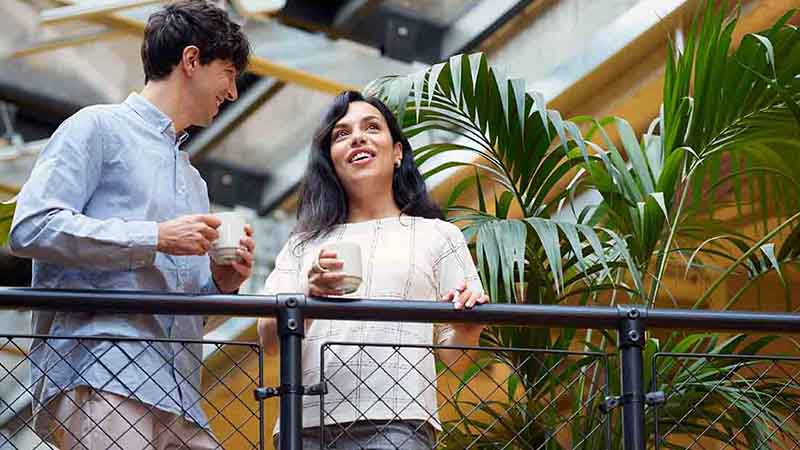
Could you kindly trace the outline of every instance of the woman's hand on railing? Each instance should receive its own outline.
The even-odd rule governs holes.
[[[488,303],[490,299],[487,295],[480,292],[469,290],[465,281],[461,281],[454,289],[452,289],[446,294],[442,300],[445,301],[452,302],[455,309],[459,310],[464,309],[469,309],[478,304]]]
[[[466,282],[461,281],[456,287],[448,292],[441,301],[452,302],[455,310],[468,310],[479,304],[484,304],[489,302],[489,297],[481,292],[471,290],[467,288]],[[464,323],[454,323],[448,325],[450,331],[444,342],[447,345],[477,345],[480,335],[484,327],[484,324]]]

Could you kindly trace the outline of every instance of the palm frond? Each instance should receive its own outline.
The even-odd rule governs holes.
[[[406,135],[413,136],[432,130],[449,131],[450,140],[426,145],[417,149],[415,154],[418,164],[428,164],[425,177],[456,167],[469,166],[476,168],[476,177],[460,181],[446,203],[455,214],[452,220],[461,222],[467,239],[475,238],[479,269],[490,296],[500,301],[520,301],[517,286],[525,286],[536,301],[555,303],[569,288],[564,281],[578,282],[582,278],[607,278],[611,269],[607,261],[623,261],[634,275],[639,272],[623,237],[611,230],[551,220],[550,215],[557,210],[558,200],[570,194],[557,187],[579,167],[598,159],[576,124],[547,109],[540,94],[526,92],[524,80],[507,77],[501,68],[489,66],[485,56],[478,54],[456,56],[445,62],[405,77],[387,77],[377,80],[365,89],[384,100],[402,121]],[[461,194],[472,186],[477,187],[479,200],[483,202],[483,185],[487,180],[502,188],[491,214],[483,203],[476,209],[456,205]],[[448,158],[449,153],[470,151],[475,159],[464,161]],[[522,214],[522,219],[514,220],[506,218],[514,205]],[[641,286],[641,276],[634,276],[634,283]]]
[[[684,50],[679,52],[671,45],[666,69],[662,126],[662,142],[668,152],[680,147],[692,148],[697,156],[695,172],[692,181],[694,202],[706,198],[702,206],[707,209],[713,207],[716,196],[701,196],[707,184],[717,185],[726,172],[718,170],[726,164],[743,175],[731,179],[737,198],[741,199],[743,182],[750,184],[750,199],[760,199],[754,204],[763,215],[771,213],[766,203],[785,182],[785,178],[796,179],[800,174],[800,164],[794,156],[800,147],[800,117],[797,104],[800,99],[800,82],[795,78],[800,71],[800,30],[786,23],[797,11],[791,9],[767,31],[745,35],[735,52],[730,51],[733,31],[738,21],[738,13],[728,16],[724,2],[716,7],[714,2],[706,2],[705,12],[696,18]],[[785,215],[800,208],[800,195],[792,195],[776,204]],[[774,180],[775,175],[783,180]]]

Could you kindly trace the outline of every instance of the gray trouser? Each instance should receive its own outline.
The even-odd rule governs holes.
[[[362,421],[324,426],[324,450],[432,450],[435,445],[435,437],[433,428],[426,422],[418,420],[404,420],[400,421]],[[320,450],[320,427],[309,427],[302,430],[302,450]],[[279,435],[275,435],[275,447],[279,449],[278,442]]]

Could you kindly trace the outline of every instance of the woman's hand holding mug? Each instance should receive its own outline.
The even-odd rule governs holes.
[[[341,242],[340,243],[330,244],[321,250],[308,273],[309,295],[314,296],[339,296],[355,292],[362,282],[361,251],[358,244]]]

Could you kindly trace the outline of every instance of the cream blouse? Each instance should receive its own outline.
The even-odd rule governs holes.
[[[315,320],[307,330],[303,346],[303,384],[309,386],[320,382],[320,373],[324,370],[328,391],[324,398],[324,409],[320,411],[320,396],[304,396],[304,427],[319,426],[321,414],[325,424],[345,423],[360,420],[424,420],[441,430],[437,413],[434,356],[429,348],[395,348],[390,345],[414,345],[429,346],[434,343],[434,325],[425,323],[375,322],[336,320]],[[292,236],[277,257],[275,268],[266,281],[265,294],[308,293],[308,272],[321,249],[331,242],[354,242],[359,244],[362,252],[362,269],[363,281],[359,289],[347,297],[398,300],[423,300],[436,301],[464,280],[471,291],[482,292],[480,280],[463,236],[457,227],[443,220],[402,216],[341,225],[324,238],[299,246],[297,236]],[[336,345],[323,348],[324,343],[353,343],[366,345]],[[437,343],[442,342],[447,329],[439,329]],[[376,347],[372,344],[391,344],[387,347]]]

